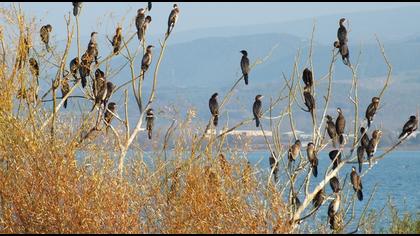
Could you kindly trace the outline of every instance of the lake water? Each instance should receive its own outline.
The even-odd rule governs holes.
[[[378,184],[376,192],[370,204],[370,208],[379,211],[387,205],[389,196],[398,210],[400,216],[402,212],[408,211],[414,213],[420,212],[420,152],[412,151],[394,151],[381,160],[362,178],[364,199],[361,202],[356,200],[355,211],[357,220],[367,203],[375,185]],[[249,153],[247,157],[251,164],[263,170],[269,170],[269,164],[268,157],[271,155],[266,151],[257,151]],[[328,156],[328,152],[323,152],[318,155],[319,160],[318,173],[318,178],[311,177],[311,181],[310,191],[314,188],[315,184],[320,182],[324,176],[325,170],[331,162]],[[327,210],[329,202],[326,202],[317,214],[321,221],[326,222]],[[341,169],[339,175],[342,181],[351,171],[352,164],[348,164]],[[378,223],[377,230],[384,228],[388,228],[389,221],[385,219]],[[329,195],[332,192],[329,183],[325,189]],[[304,196],[299,194],[299,199],[303,202]],[[389,212],[388,207],[386,207],[384,214]],[[367,164],[363,166],[363,171],[367,169]],[[357,164],[353,165],[358,169]],[[349,181],[349,176],[346,179]]]

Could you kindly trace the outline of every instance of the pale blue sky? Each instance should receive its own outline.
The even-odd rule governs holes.
[[[192,3],[182,2],[178,4],[181,10],[179,21],[175,31],[184,31],[201,28],[228,26],[251,25],[276,22],[281,22],[298,19],[318,17],[318,16],[334,14],[396,8],[408,6],[420,6],[420,3],[302,3],[221,3]],[[147,2],[120,2],[116,3],[100,2],[84,2],[81,16],[81,31],[82,35],[88,35],[93,31],[104,32],[111,34],[115,28],[116,23],[124,19],[124,25],[134,20],[137,9],[146,6]],[[23,2],[22,6],[26,13],[38,17],[38,24],[52,23],[56,35],[63,35],[66,27],[54,27],[54,25],[64,26],[64,14],[72,11],[72,3],[55,2]],[[161,3],[157,2],[153,4],[151,14],[153,19],[150,29],[150,34],[160,34],[165,30],[168,15],[172,7],[173,3],[169,2]],[[11,3],[1,3],[1,6],[7,6]]]

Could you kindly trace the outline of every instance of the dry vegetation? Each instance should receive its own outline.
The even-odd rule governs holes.
[[[345,165],[355,160],[354,154],[345,158],[335,171],[326,172],[324,179],[318,177],[319,184],[314,190],[308,191],[311,174],[307,159],[301,156],[296,168],[291,172],[284,168],[288,149],[279,143],[279,128],[283,118],[288,119],[294,133],[293,113],[294,103],[301,103],[301,97],[297,93],[301,88],[298,64],[299,52],[290,79],[284,78],[285,83],[278,98],[266,103],[265,118],[270,120],[270,128],[274,135],[273,141],[266,138],[267,146],[279,164],[281,171],[289,177],[288,183],[273,183],[273,171],[262,179],[260,171],[247,164],[237,151],[245,148],[246,142],[230,147],[226,145],[225,134],[249,122],[254,122],[251,118],[229,128],[222,135],[205,135],[211,124],[198,133],[190,127],[194,111],[189,112],[186,118],[173,117],[174,123],[163,133],[164,143],[154,146],[151,153],[146,153],[136,146],[137,137],[144,120],[145,111],[153,105],[160,62],[164,55],[167,40],[173,35],[165,35],[160,44],[160,52],[155,51],[153,60],[158,61],[157,66],[147,73],[149,83],[154,83],[147,99],[142,89],[143,81],[136,77],[142,55],[138,51],[132,52],[127,45],[135,35],[124,35],[120,55],[102,53],[104,58],[96,65],[92,65],[93,71],[116,56],[125,57],[133,78],[126,85],[131,86],[133,91],[125,90],[124,98],[110,132],[106,134],[104,129],[92,129],[102,120],[100,111],[83,111],[83,115],[76,119],[69,115],[61,114],[63,100],[59,93],[59,86],[65,77],[68,63],[68,48],[75,36],[79,37],[77,17],[66,15],[68,37],[66,49],[62,52],[53,51],[55,58],[47,60],[47,51],[35,47],[39,41],[39,26],[27,20],[21,10],[15,6],[0,12],[4,24],[1,30],[0,113],[0,233],[7,233],[278,233],[299,232],[299,224],[306,219],[300,219],[310,211],[310,203],[317,191],[324,188],[333,175]],[[35,98],[36,80],[31,74],[28,63],[29,55],[36,55],[40,62],[57,69],[56,77],[51,80],[52,107],[41,101],[44,90]],[[321,133],[331,91],[330,85],[325,97],[324,115],[314,125],[314,141],[319,152],[328,144]],[[354,216],[346,214],[355,198],[351,191],[342,191],[347,193],[347,198],[340,210],[340,214],[347,217],[337,232],[344,232],[349,222],[356,220]],[[140,115],[135,125],[128,122],[128,96],[136,96]],[[357,90],[357,63],[355,68],[351,68],[354,84],[348,96],[358,109]],[[287,99],[289,104],[278,117],[272,118],[271,109]],[[293,207],[290,189],[304,194],[302,205]],[[319,80],[328,80],[330,84],[333,76],[333,68],[337,58],[337,50],[333,50],[329,73]],[[220,111],[242,80],[241,76],[220,104]],[[294,186],[298,175],[305,176],[305,185]],[[71,85],[71,93],[66,96],[70,101],[72,92],[80,88],[80,81]],[[328,226],[321,225],[314,231],[327,232]],[[381,94],[385,91],[392,73],[389,69],[389,75]],[[84,99],[92,101],[87,86]],[[77,38],[79,54],[85,50]],[[252,67],[264,62],[269,57],[255,62]],[[320,110],[323,100],[320,95],[317,101]],[[363,213],[357,226],[363,227]],[[309,58],[309,64],[313,71],[311,51]],[[372,196],[366,196],[366,209]],[[353,147],[357,145],[358,140],[355,136]],[[11,37],[6,40],[5,32]],[[387,151],[392,151],[399,143]],[[348,183],[344,188],[351,188]]]

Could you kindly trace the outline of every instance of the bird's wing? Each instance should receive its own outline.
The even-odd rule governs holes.
[[[142,65],[149,65],[151,61],[151,55],[148,53],[146,53],[143,58],[142,61]]]

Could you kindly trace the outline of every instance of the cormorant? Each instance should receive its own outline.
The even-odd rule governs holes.
[[[114,113],[115,115],[117,104],[113,102],[110,102],[108,105],[107,109],[104,114],[104,118],[106,127],[106,133],[108,133],[108,130],[110,126],[112,120],[114,116],[112,113]]]
[[[403,129],[400,135],[399,134],[399,139],[400,139],[406,135],[407,135],[407,137],[413,132],[417,130],[418,126],[418,121],[417,117],[413,115],[414,116],[410,116],[409,121],[408,121],[404,124]]]
[[[61,80],[61,90],[62,96],[63,98],[70,92],[70,88],[67,78],[66,80],[65,78]],[[65,99],[63,104],[64,108],[67,108],[67,99]]]
[[[257,95],[255,98],[255,100],[253,106],[253,114],[256,121],[256,127],[259,127],[260,123],[260,119],[262,116],[262,101],[260,100],[264,97],[261,95]]]
[[[278,181],[278,177],[279,163],[276,164],[276,163],[275,159],[273,155],[270,155],[269,159],[270,169],[272,170],[274,168],[273,172],[275,183],[279,182]]]
[[[118,55],[120,48],[122,40],[122,29],[121,27],[117,27],[116,32],[116,34],[115,34],[111,43],[114,48],[113,52]]]
[[[154,116],[153,109],[151,108],[147,110],[146,117],[146,128],[148,132],[148,138],[151,139],[152,139],[152,133],[154,121]]]
[[[351,182],[353,186],[354,191],[357,193],[358,200],[361,201],[363,200],[363,195],[362,191],[363,187],[362,186],[361,177],[357,174],[356,169],[353,165],[352,170],[352,171],[350,175]]]
[[[145,19],[140,29],[140,31],[138,31],[138,36],[140,41],[144,41],[145,34],[148,28],[149,24],[152,20],[151,16],[148,15]]]
[[[91,110],[93,110],[99,103],[99,105],[103,104],[107,95],[107,83],[104,72],[103,72],[98,68],[95,72],[95,78],[93,81],[93,86],[92,86],[94,97],[94,104]]]
[[[92,32],[90,41],[88,45],[87,53],[95,59],[95,63],[98,64],[98,55],[99,55],[97,42],[96,38],[98,33],[96,32]]]
[[[179,13],[180,12],[178,7],[177,4],[174,4],[173,7],[173,9],[170,14],[168,18],[168,23],[167,36],[169,36],[169,35],[173,29],[177,21]]]
[[[341,108],[337,108],[338,116],[336,120],[335,127],[336,125],[336,131],[339,139],[340,145],[342,145],[344,144],[344,140],[345,124],[345,118],[342,112]]]
[[[153,45],[149,45],[146,50],[146,52],[143,57],[142,60],[141,71],[142,79],[144,79],[144,75],[145,73],[148,69],[152,61],[152,48],[154,47]]]
[[[52,30],[52,26],[49,24],[42,26],[40,30],[40,34],[41,40],[45,45],[46,46],[46,50],[49,52],[50,47],[49,46],[49,34]]]
[[[312,121],[315,122],[314,112],[315,110],[315,100],[313,96],[312,96],[310,92],[310,88],[309,87],[305,87],[305,91],[303,93],[306,107],[309,109],[306,111],[311,113]]]
[[[316,150],[315,152],[315,147],[314,143],[310,142],[309,142],[307,146],[307,155],[308,159],[311,164],[312,170],[312,174],[313,172],[314,177],[317,177],[318,172],[317,168],[318,164],[318,160]]]
[[[214,126],[217,126],[218,122],[219,106],[217,100],[218,93],[214,93],[209,100],[209,105],[210,111],[213,117],[213,122]]]
[[[147,6],[149,12],[150,10],[151,12],[152,6],[152,2],[148,2],[148,8]]]
[[[29,60],[30,70],[33,77],[37,80],[37,84],[39,84],[38,77],[39,79],[39,67],[38,63],[34,58],[30,58]]]
[[[338,165],[339,163],[340,165],[341,159],[341,152],[340,152],[337,150],[333,150],[329,152],[329,156],[331,160],[331,161],[335,161],[333,162],[333,166],[332,169],[334,170]]]
[[[312,203],[314,207],[315,208],[316,208],[320,207],[325,199],[325,194],[323,189],[320,189],[315,196],[312,201]]]
[[[295,161],[300,153],[301,143],[301,141],[300,140],[296,140],[294,144],[289,148],[288,153],[288,157],[289,161],[288,163],[289,171],[292,166],[291,164]]]
[[[345,44],[340,44],[339,49],[339,51],[342,57],[342,60],[345,65],[350,67],[351,65],[349,58],[349,51],[348,46],[345,42]]]
[[[244,79],[246,85],[248,85],[248,75],[250,71],[249,60],[247,56],[248,56],[248,54],[246,50],[242,50],[240,51],[243,55],[240,63],[242,72]]]
[[[332,140],[332,143],[334,148],[336,147],[337,139],[338,135],[337,135],[335,123],[333,121],[332,117],[328,115],[326,115],[327,123],[326,127],[328,135],[329,135]]]
[[[361,138],[361,143],[360,141],[361,147],[362,145],[365,149],[368,146],[369,142],[369,138],[365,128],[363,127],[360,128]]]
[[[143,25],[145,18],[145,10],[143,8],[139,8],[141,9],[138,9],[137,14],[135,21],[137,32],[138,38],[140,41],[142,40],[141,29]]]
[[[339,209],[340,203],[341,202],[339,193],[334,193],[336,197],[335,198],[330,204],[328,208],[328,214],[330,226],[331,229],[336,230],[338,229],[338,224],[336,217]]]
[[[361,145],[360,146],[359,145],[357,149],[357,153],[359,168],[359,173],[361,173],[362,169],[363,162],[364,162],[365,146]]]
[[[330,181],[330,186],[333,192],[335,193],[339,193],[340,189],[340,184],[338,178],[335,176],[331,178]]]
[[[70,64],[69,68],[70,66],[70,71],[75,80],[77,80],[78,79],[76,75],[77,71],[78,71],[80,66],[80,62],[78,57],[75,57],[75,58],[71,60]]]
[[[308,88],[312,88],[313,84],[313,75],[311,71],[307,68],[305,68],[302,75],[302,78],[304,82],[305,86],[305,88],[310,87]]]
[[[380,139],[382,135],[382,132],[379,130],[375,130],[374,132],[373,130],[372,136],[366,149],[367,155],[368,155],[369,167],[371,167],[371,159],[376,152],[378,144],[379,144]]]
[[[82,2],[72,2],[73,8],[73,14],[74,16],[78,16],[80,12],[82,6]]]
[[[82,87],[85,88],[87,81],[86,77],[89,76],[90,72],[91,63],[93,62],[93,57],[86,52],[86,53],[83,54],[81,58],[81,64],[79,68],[79,75],[80,73]]]
[[[366,118],[368,123],[367,124],[368,128],[370,128],[370,126],[377,109],[378,109],[379,105],[380,98],[378,97],[373,97],[370,104],[367,108],[365,115]]]
[[[348,40],[347,35],[347,31],[345,25],[344,27],[344,23],[346,20],[345,18],[341,18],[339,21],[339,26],[340,26],[337,32],[337,37],[340,44],[340,45],[347,44]]]
[[[106,87],[107,91],[105,98],[103,101],[104,107],[107,104],[109,99],[113,93],[116,88],[116,87],[111,81],[107,81],[106,83]]]

